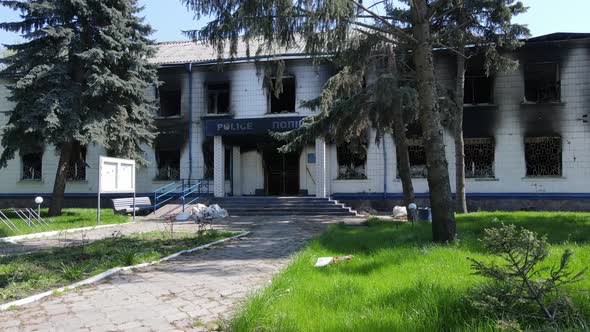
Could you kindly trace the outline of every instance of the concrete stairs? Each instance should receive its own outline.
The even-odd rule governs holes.
[[[329,216],[357,216],[356,211],[336,201],[326,198],[304,197],[277,197],[255,196],[245,196],[243,197],[234,197],[216,198],[211,200],[211,204],[219,204],[221,208],[226,209],[231,216],[274,216],[297,215],[320,216],[324,215]]]

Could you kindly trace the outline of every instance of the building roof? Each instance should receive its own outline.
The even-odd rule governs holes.
[[[156,54],[149,62],[162,66],[171,66],[187,64],[201,65],[214,64],[218,62],[219,57],[216,49],[209,43],[202,41],[173,41],[169,42],[156,43],[157,50]],[[225,62],[246,62],[270,57],[277,58],[307,58],[310,56],[305,53],[303,42],[297,43],[291,47],[277,47],[270,52],[261,54],[257,54],[259,47],[264,44],[260,41],[251,41],[247,45],[241,38],[238,43],[236,55],[232,58],[229,54],[229,45],[226,45],[224,53],[222,57]],[[525,42],[546,42],[576,40],[590,38],[590,33],[573,33],[558,32],[526,39]]]
[[[574,40],[581,39],[590,38],[590,33],[576,33],[560,32],[552,33],[535,37],[529,38],[525,41],[530,42],[540,42],[561,41]]]
[[[216,63],[219,59],[217,51],[212,45],[202,41],[174,41],[170,42],[162,42],[156,44],[157,50],[156,54],[149,62],[163,66],[167,65],[196,64],[209,64]],[[239,40],[237,47],[237,54],[232,58],[229,53],[229,45],[226,45],[224,53],[222,57],[224,61],[237,62],[250,61],[271,56],[275,57],[302,58],[309,57],[305,54],[303,45],[296,45],[286,48],[278,47],[271,52],[266,52],[262,54],[256,54],[262,42],[252,41],[247,45],[243,40]]]

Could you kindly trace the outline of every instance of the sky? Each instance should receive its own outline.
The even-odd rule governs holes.
[[[529,26],[533,36],[537,36],[554,32],[590,32],[590,20],[587,19],[590,12],[590,0],[523,0],[526,6],[531,7],[527,13],[517,17],[515,21]],[[141,4],[146,7],[142,15],[146,16],[146,20],[156,31],[151,37],[157,41],[171,41],[188,39],[182,34],[182,30],[198,29],[206,23],[204,19],[198,22],[194,20],[193,15],[181,4],[180,0],[140,0]],[[0,6],[0,22],[13,21],[18,20],[18,16],[15,12]],[[0,31],[0,44],[14,43],[20,40],[18,34]]]

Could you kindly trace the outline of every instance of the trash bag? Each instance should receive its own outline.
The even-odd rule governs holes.
[[[407,217],[408,213],[407,212],[407,208],[404,206],[395,206],[393,209],[393,211],[392,216],[395,218],[400,218]]]

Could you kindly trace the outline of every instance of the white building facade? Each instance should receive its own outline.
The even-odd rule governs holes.
[[[247,57],[245,53],[219,67],[213,50],[191,42],[174,42],[159,44],[159,52],[154,61],[159,67],[161,86],[146,92],[159,101],[161,106],[156,121],[160,135],[153,145],[143,147],[149,166],[137,169],[137,195],[151,195],[155,189],[183,178],[209,182],[209,194],[217,197],[232,196],[315,196],[354,201],[354,205],[371,204],[379,209],[401,202],[402,186],[398,177],[396,152],[393,137],[387,136],[377,145],[373,132],[367,137],[367,155],[349,155],[344,147],[337,147],[321,139],[291,154],[281,154],[276,149],[281,145],[268,135],[268,131],[287,130],[298,127],[301,120],[315,112],[300,106],[300,102],[318,97],[333,69],[327,64],[315,64],[298,50],[287,50],[280,55],[286,62],[286,74],[283,78],[283,92],[276,96],[267,87],[263,61]],[[590,34],[553,34],[529,40],[526,47],[513,55],[521,62],[518,70],[485,78],[477,68],[467,71],[465,120],[467,178],[466,185],[471,209],[531,207],[553,209],[587,209],[590,199]],[[58,158],[53,147],[47,146],[43,151],[22,153],[0,172],[0,205],[11,205],[16,200],[51,194]],[[81,162],[72,166],[65,197],[74,205],[86,200],[92,205],[97,191],[98,156],[107,154],[101,146],[87,146],[80,154]],[[411,137],[410,153],[414,187],[418,197],[425,200],[428,196],[423,149],[418,135]],[[455,73],[453,57],[443,53],[436,56],[436,72],[440,85],[451,84]],[[5,80],[0,83],[0,128],[6,125],[12,106],[7,99],[9,81]],[[451,179],[454,184],[454,144],[451,131],[444,132]]]

